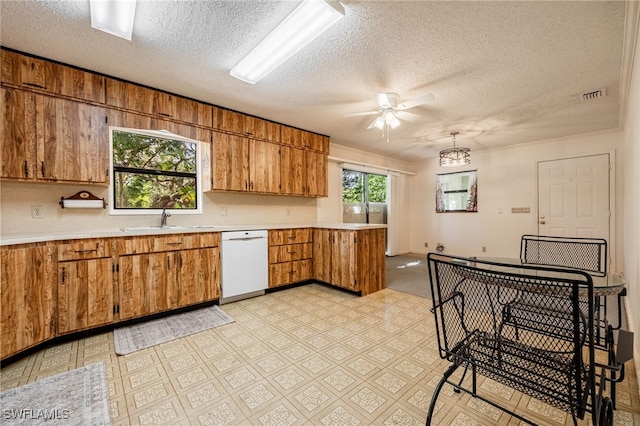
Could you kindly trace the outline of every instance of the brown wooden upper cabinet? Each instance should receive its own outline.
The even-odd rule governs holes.
[[[2,49],[2,83],[15,86],[44,91],[53,94],[65,96],[83,100],[101,103],[105,103],[105,77],[71,67],[9,51]]]
[[[258,117],[248,115],[228,109],[217,107],[213,107],[213,129],[222,132],[231,133],[244,136],[248,138],[276,142],[281,142],[281,125],[277,123],[262,119]]]
[[[19,90],[2,88],[2,119],[5,127],[2,136],[2,167],[0,177],[7,179],[57,181],[64,182],[106,184],[108,163],[108,136],[106,120],[106,112],[104,108],[71,100],[47,96]]]
[[[161,116],[165,119],[179,121],[205,127],[212,127],[212,106],[192,100],[134,84],[113,79],[107,79],[107,104],[119,108],[151,115]]]
[[[269,142],[251,139],[240,136],[217,132],[213,132],[213,141],[211,147],[211,163],[212,186],[213,190],[267,193],[280,193],[280,146]]]
[[[328,153],[329,151],[329,138],[326,136],[283,125],[281,132],[281,140],[284,145],[311,150],[319,152]]]

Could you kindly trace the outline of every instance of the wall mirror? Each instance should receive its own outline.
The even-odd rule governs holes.
[[[437,175],[436,184],[436,212],[440,213],[445,212],[477,212],[477,171],[472,171],[457,172]]]

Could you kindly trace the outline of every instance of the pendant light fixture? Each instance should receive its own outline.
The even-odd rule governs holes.
[[[452,139],[453,143],[453,148],[451,148],[440,151],[439,156],[439,165],[445,167],[449,167],[465,165],[470,164],[470,148],[456,148],[456,136],[460,132],[451,132]]]

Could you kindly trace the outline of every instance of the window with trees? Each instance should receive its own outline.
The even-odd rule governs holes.
[[[343,169],[343,222],[348,223],[386,223],[387,204],[387,176],[345,169]]]
[[[199,163],[199,142],[164,131],[151,131],[135,129],[111,128],[111,155],[112,181],[110,206],[112,213],[147,213],[151,210],[169,209],[179,213],[202,213],[198,168]]]

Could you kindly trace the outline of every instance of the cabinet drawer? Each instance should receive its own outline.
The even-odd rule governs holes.
[[[312,258],[313,250],[312,243],[302,243],[298,244],[293,244],[278,246],[273,246],[269,247],[269,263],[279,263]]]
[[[298,229],[289,229],[273,230],[269,231],[269,245],[273,246],[280,245],[299,243],[310,243],[313,241],[312,236],[312,229],[308,228],[300,228]]]
[[[111,256],[111,245],[106,240],[83,240],[60,244],[58,246],[58,261],[80,260],[84,259],[105,258]]]
[[[200,246],[203,247],[219,247],[220,245],[220,233],[203,233],[205,234],[200,234]]]
[[[174,234],[166,236],[148,236],[121,238],[118,239],[118,254],[123,255],[181,250],[197,248],[201,248],[200,237],[198,234],[194,235],[184,234]]]
[[[296,261],[274,264],[269,265],[269,287],[271,288],[311,279],[313,270],[311,259],[305,259]]]

